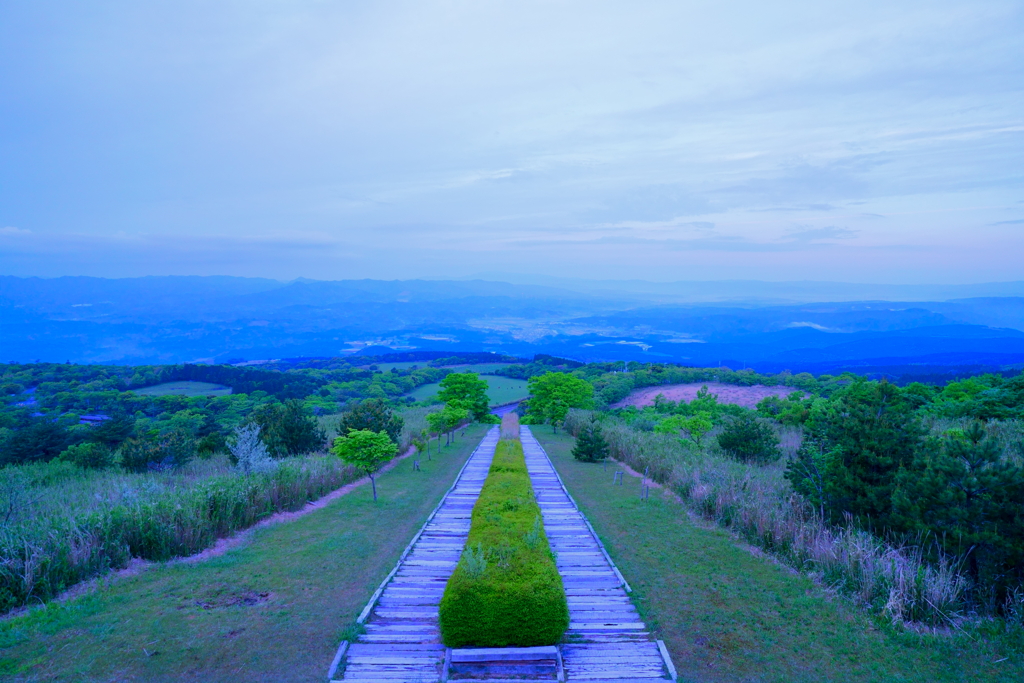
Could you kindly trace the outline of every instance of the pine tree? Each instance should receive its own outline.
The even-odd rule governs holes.
[[[609,455],[609,446],[596,419],[592,418],[590,423],[584,426],[578,436],[572,452],[575,459],[587,462],[597,462],[606,459]]]
[[[913,533],[928,532],[946,552],[966,558],[967,567],[975,582],[987,584],[1009,584],[1024,577],[1024,469],[1003,454],[996,439],[989,437],[981,423],[976,422],[964,430],[951,430],[942,441],[919,455],[912,466],[900,473],[893,499],[895,521],[902,530]]]

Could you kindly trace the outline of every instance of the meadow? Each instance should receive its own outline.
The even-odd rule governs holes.
[[[15,681],[142,681],[156,683],[190,680],[275,682],[323,680],[339,642],[355,630],[355,618],[448,487],[488,427],[473,425],[451,445],[415,470],[407,459],[378,477],[379,500],[374,502],[368,485],[361,486],[298,518],[257,528],[226,552],[197,562],[170,561],[143,565],[139,571],[106,578],[80,594],[0,621],[0,679]]]
[[[169,469],[135,473],[118,468],[90,469],[58,460],[0,468],[0,513],[4,522],[0,530],[0,612],[51,598],[77,583],[124,567],[134,558],[161,560],[194,554],[211,546],[217,539],[246,528],[275,513],[294,510],[358,478],[358,473],[331,454],[315,453],[281,459],[271,473],[241,475],[224,452]],[[411,408],[402,413],[405,423],[400,439],[401,453],[408,449],[412,438],[427,426],[425,416],[432,408]],[[338,416],[319,417],[330,440],[335,436]]]
[[[601,430],[609,445],[611,456],[676,493],[694,512],[734,532],[745,541],[768,552],[893,623],[940,628],[1011,629],[1019,639],[1024,635],[1024,606],[1020,592],[1011,592],[1005,604],[984,603],[985,586],[973,585],[963,564],[943,555],[932,557],[928,540],[882,539],[850,524],[837,526],[829,523],[793,491],[790,481],[785,477],[787,465],[797,452],[803,438],[799,427],[777,426],[783,456],[770,463],[744,463],[722,451],[715,439],[722,429],[719,425],[698,442],[646,430],[643,424],[630,425],[615,417],[605,416]],[[1024,442],[1024,422],[1012,420],[989,427],[992,432],[1000,435],[1005,452],[1018,452]],[[578,433],[592,418],[588,411],[572,411],[564,426],[571,433]],[[942,419],[930,422],[931,431],[941,434],[967,421]],[[1004,619],[991,619],[998,612]]]
[[[502,405],[526,398],[529,394],[527,382],[523,380],[494,375],[480,375],[480,378],[488,382],[488,398],[491,406]],[[420,386],[408,395],[418,402],[432,400],[440,389],[440,383],[434,383]]]
[[[549,454],[564,483],[595,528],[612,557],[633,588],[631,596],[649,627],[667,644],[681,681],[809,683],[823,681],[858,683],[1006,682],[1024,679],[1024,658],[1020,630],[1009,633],[951,629],[933,633],[900,626],[863,610],[857,602],[842,596],[822,577],[798,573],[750,544],[737,532],[700,519],[688,503],[668,489],[654,489],[647,500],[641,500],[641,476],[627,472],[622,485],[612,483],[617,464],[583,463],[572,458],[573,437],[544,428],[532,430]]]
[[[174,381],[137,389],[133,389],[134,393],[143,396],[183,396],[188,397],[213,396],[225,396],[232,393],[232,389],[226,386],[209,382],[189,381]]]

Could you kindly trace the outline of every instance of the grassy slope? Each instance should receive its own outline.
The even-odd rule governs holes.
[[[639,501],[640,480],[626,475],[624,486],[611,486],[615,467],[575,462],[571,457],[572,437],[552,435],[549,427],[534,427],[533,432],[543,444],[570,491],[589,518],[633,589],[633,598],[646,619],[668,646],[682,680],[719,681],[1001,681],[1024,680],[1024,663],[1017,654],[998,664],[994,661],[1007,656],[988,643],[959,638],[922,638],[881,629],[867,616],[841,599],[831,598],[807,579],[745,549],[723,530],[705,528],[690,521],[681,504],[655,490],[647,503]]]
[[[232,388],[212,383],[192,381],[175,381],[138,389],[133,389],[134,393],[141,395],[153,396],[174,395],[180,395],[188,397],[209,396],[224,396],[232,393]]]
[[[411,460],[378,478],[379,503],[373,504],[369,485],[360,487],[328,505],[297,520],[255,531],[251,542],[220,557],[192,565],[161,565],[76,599],[0,623],[0,678],[6,680],[107,681],[322,681],[340,640],[367,600],[446,489],[485,430],[478,425],[430,462],[421,459],[422,472],[412,472]]]
[[[527,381],[492,375],[481,375],[480,378],[488,382],[488,397],[491,405],[501,405],[525,398],[529,395]],[[419,401],[428,399],[437,394],[440,389],[440,383],[433,383],[419,386],[408,395]]]

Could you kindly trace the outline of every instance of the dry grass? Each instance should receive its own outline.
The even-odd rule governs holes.
[[[712,432],[700,447],[671,436],[633,430],[621,422],[610,418],[603,423],[612,456],[675,491],[699,514],[718,523],[794,567],[817,578],[899,623],[916,622],[932,626],[956,625],[966,617],[986,610],[971,600],[972,586],[960,567],[944,558],[935,565],[925,560],[922,546],[907,544],[895,546],[850,526],[837,528],[824,523],[821,516],[794,493],[784,475],[787,457],[765,466],[743,464],[726,456],[716,447]],[[784,453],[791,455],[800,446],[799,430],[785,429],[780,432]],[[565,426],[571,434],[590,416],[582,411],[573,411]]]
[[[509,412],[502,416],[501,427],[501,438],[515,440],[519,439],[520,433],[520,425],[518,413],[513,412]]]

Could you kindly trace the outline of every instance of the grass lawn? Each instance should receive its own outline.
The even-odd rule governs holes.
[[[420,361],[418,362],[403,362],[381,363],[376,363],[378,370],[382,372],[390,372],[392,368],[396,368],[403,370],[415,367],[421,367],[419,368],[427,367],[427,361]]]
[[[527,382],[522,380],[493,375],[480,375],[480,378],[488,382],[488,397],[491,405],[501,405],[526,398],[529,394]],[[439,383],[432,383],[418,387],[409,394],[417,401],[424,401],[436,395],[440,389]]]
[[[873,681],[881,682],[914,681],[1024,681],[1024,656],[1001,649],[998,641],[986,641],[977,636],[926,637],[896,632],[840,598],[831,597],[809,579],[754,554],[723,530],[691,522],[682,504],[654,489],[646,503],[639,500],[640,480],[626,475],[624,486],[612,485],[615,462],[604,466],[577,462],[571,457],[573,439],[563,434],[553,435],[549,426],[536,426],[532,430],[548,452],[571,494],[587,515],[633,589],[633,598],[650,627],[666,642],[682,681]]]
[[[498,369],[508,367],[510,363],[479,363],[477,364],[465,364],[447,365],[443,367],[460,372],[491,373]]]
[[[410,459],[378,478],[379,501],[374,504],[368,484],[299,519],[254,531],[251,541],[218,557],[195,564],[160,564],[135,576],[119,578],[81,597],[0,623],[0,679],[7,681],[317,681],[323,681],[337,647],[363,606],[445,491],[486,429],[478,424],[431,461],[421,460],[421,472],[413,472]]]
[[[232,393],[232,388],[214,383],[192,381],[175,381],[138,389],[131,389],[135,394],[151,396],[174,395],[180,395],[188,397],[209,396],[224,396]]]

